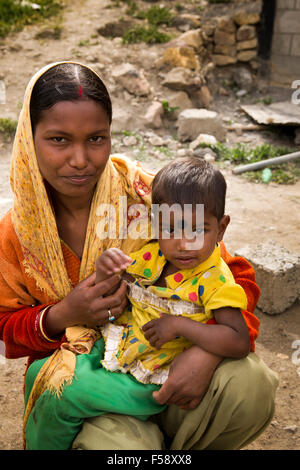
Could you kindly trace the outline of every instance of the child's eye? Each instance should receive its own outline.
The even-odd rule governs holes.
[[[204,233],[204,228],[202,227],[198,227],[197,229],[193,231],[193,235],[196,236],[198,236]]]
[[[167,227],[162,227],[161,230],[162,233],[168,234],[172,234],[174,231],[175,230],[171,227],[169,227],[165,226]]]

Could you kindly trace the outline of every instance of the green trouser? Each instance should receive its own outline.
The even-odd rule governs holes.
[[[144,421],[154,414],[162,411],[166,406],[158,405],[152,397],[152,392],[161,387],[151,384],[141,384],[130,375],[116,372],[109,372],[101,367],[100,361],[103,357],[104,351],[104,342],[102,338],[95,344],[90,354],[77,356],[75,376],[71,385],[65,386],[61,398],[47,391],[42,394],[36,402],[28,420],[25,433],[26,441],[26,449],[33,450],[64,450],[70,448],[74,439],[80,430],[85,418],[93,417],[110,412],[134,416],[138,420]],[[38,372],[47,359],[47,358],[34,362],[28,369],[25,380],[25,406],[36,376]]]
[[[242,448],[258,437],[271,421],[274,412],[275,394],[278,383],[277,377],[255,353],[250,353],[247,357],[239,360],[225,359],[216,370],[208,390],[200,404],[196,409],[189,411],[181,410],[174,405],[169,406],[166,410],[146,422],[139,421],[133,417],[116,414],[109,414],[85,420],[82,429],[73,443],[73,449],[94,450],[160,450],[165,448],[165,442],[169,441],[168,448],[175,450],[232,450]]]

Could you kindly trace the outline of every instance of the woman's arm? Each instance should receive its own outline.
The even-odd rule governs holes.
[[[0,338],[5,342],[6,348],[6,357],[11,359],[36,355],[37,352],[50,353],[59,347],[64,337],[57,338],[54,340],[48,340],[43,335],[40,328],[40,314],[47,305],[41,305],[33,307],[24,306],[18,310],[7,312],[0,312]]]
[[[121,275],[115,275],[101,282],[95,284],[96,273],[94,273],[76,286],[63,300],[51,307],[47,313],[46,320],[46,328],[51,337],[62,333],[66,328],[77,325],[83,325],[89,328],[95,328],[103,325],[109,321],[108,309],[112,314],[116,319],[122,314],[127,302],[126,294],[127,288],[126,282],[122,281],[120,285],[113,294],[105,295],[113,289],[121,282]]]
[[[36,352],[51,352],[58,348],[64,339],[64,332],[67,327],[75,325],[86,325],[92,328],[104,324],[108,321],[108,308],[116,318],[122,313],[127,302],[126,297],[126,283],[122,283],[115,293],[107,297],[102,296],[120,282],[120,276],[114,276],[107,280],[95,285],[95,272],[75,287],[64,299],[55,304],[41,305],[34,307],[25,307],[16,311],[0,312],[0,337],[6,344],[6,357],[15,358],[36,355]],[[41,321],[40,316],[45,307],[49,307]]]
[[[154,399],[160,404],[175,404],[183,409],[190,410],[196,408],[201,401],[207,390],[216,369],[223,359],[223,358],[207,352],[197,346],[193,346],[183,352],[173,360],[171,365],[168,378],[159,391],[153,393]]]
[[[247,297],[247,310],[243,310],[242,314],[248,328],[251,346],[251,351],[255,351],[255,342],[258,336],[259,330],[259,320],[253,313],[256,307],[260,294],[260,289],[256,283],[255,272],[250,263],[242,257],[234,257],[230,255],[226,249],[224,242],[220,242],[221,256],[228,266],[234,276],[235,282],[243,288]]]

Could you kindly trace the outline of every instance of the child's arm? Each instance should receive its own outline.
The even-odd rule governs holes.
[[[96,261],[96,276],[95,283],[97,283],[108,278],[117,273],[119,273],[124,270],[130,265],[132,261],[130,257],[124,254],[120,249],[116,248],[110,248],[101,254]]]
[[[214,314],[217,324],[204,324],[185,317],[179,317],[171,315],[162,314],[160,319],[149,321],[143,328],[145,336],[152,346],[160,349],[163,344],[174,339],[178,336],[184,337],[196,345],[209,352],[219,356],[226,357],[242,358],[248,355],[250,348],[250,341],[248,329],[240,310],[235,308],[226,307],[214,310]]]

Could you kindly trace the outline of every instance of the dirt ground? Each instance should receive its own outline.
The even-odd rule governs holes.
[[[100,70],[110,90],[110,67],[121,62],[130,62],[144,69],[147,78],[156,92],[156,96],[164,97],[159,83],[160,77],[153,65],[154,59],[160,55],[163,45],[147,46],[143,44],[123,46],[120,41],[107,39],[97,35],[96,29],[107,21],[121,16],[120,8],[104,8],[110,0],[76,0],[69,3],[60,21],[62,32],[60,40],[50,39],[35,39],[35,33],[45,29],[45,25],[30,26],[17,34],[6,39],[0,46],[0,78],[5,82],[7,95],[6,104],[0,104],[0,117],[17,117],[22,101],[26,84],[34,72],[47,63],[75,58],[85,63],[93,64]],[[227,213],[231,215],[231,224],[224,239],[231,254],[245,245],[253,246],[271,239],[290,251],[300,253],[299,236],[300,182],[293,185],[261,184],[251,183],[241,176],[233,176],[231,166],[227,165],[223,169],[228,185]],[[300,340],[300,308],[299,301],[281,315],[267,315],[257,309],[256,313],[260,320],[260,335],[257,342],[256,351],[269,367],[279,375],[279,386],[276,398],[276,410],[271,424],[258,439],[248,446],[248,450],[300,450],[300,365],[296,349],[292,349],[296,340]],[[23,377],[27,358],[6,361],[0,354],[0,450],[22,449]],[[9,186],[9,167],[11,144],[0,140],[0,217],[11,207],[11,194]],[[250,132],[239,135],[231,131],[227,136],[228,143],[247,142],[251,145],[259,145],[265,142],[292,144],[293,140],[290,135],[258,132]],[[226,96],[215,95],[211,107],[234,122],[249,122],[239,109],[239,102],[233,94]],[[165,159],[154,154],[149,146],[149,156],[140,163],[145,167],[155,171],[165,163]],[[129,106],[132,98],[116,89],[112,83],[111,92],[113,103]],[[121,150],[134,157],[133,149],[123,145],[122,136],[115,135],[114,140],[115,150]],[[268,89],[268,96],[273,92],[281,97],[289,95],[290,89]],[[137,113],[145,108],[146,99],[134,100]],[[169,133],[164,129],[155,131],[159,134]],[[266,89],[266,84],[262,82],[261,89]],[[50,21],[49,28],[54,26]]]

